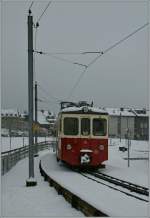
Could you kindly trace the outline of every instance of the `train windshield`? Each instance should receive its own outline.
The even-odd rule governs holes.
[[[105,119],[100,119],[96,118],[94,119],[93,120],[93,135],[96,136],[105,136],[107,133],[107,120]]]
[[[90,119],[88,118],[82,118],[81,121],[81,135],[86,136],[90,134]]]
[[[64,118],[64,134],[67,135],[78,135],[78,129],[79,123],[77,118]]]

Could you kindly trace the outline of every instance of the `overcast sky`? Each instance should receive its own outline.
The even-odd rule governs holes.
[[[52,110],[58,110],[58,104],[55,99],[69,100],[76,101],[82,100],[93,101],[96,106],[105,107],[120,107],[124,106],[133,107],[148,107],[148,27],[146,27],[122,43],[102,56],[92,65],[88,68],[77,87],[72,94],[70,100],[68,97],[75,83],[84,69],[84,67],[55,59],[50,56],[36,54],[35,59],[35,73],[34,78],[40,86],[38,90],[39,98],[46,102],[39,102],[39,109],[44,108]],[[37,38],[36,44],[37,50],[47,52],[76,52],[78,53],[88,51],[103,51],[115,43],[141,26],[148,22],[148,1],[85,1],[60,1],[54,0],[50,5],[40,21],[36,36]],[[27,24],[28,9],[32,1],[3,1],[2,6],[2,71],[1,80],[2,78],[2,108],[9,108],[28,109],[28,81]],[[83,64],[87,64],[97,56],[97,54],[59,55],[54,55],[69,60],[72,62],[78,62]],[[39,18],[49,1],[34,1],[32,11],[34,22]]]

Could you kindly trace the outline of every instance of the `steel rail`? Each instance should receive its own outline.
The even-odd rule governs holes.
[[[95,177],[109,182],[116,185],[120,186],[129,190],[133,192],[137,192],[136,193],[144,195],[149,196],[149,191],[147,190],[150,190],[146,187],[142,187],[144,186],[139,185],[126,181],[123,180],[118,178],[113,177],[109,175],[98,172],[88,172],[89,174],[94,176]]]
[[[91,174],[87,175],[87,172],[86,174],[81,172],[80,173],[81,175],[93,181],[106,186],[114,190],[118,191],[127,195],[135,198],[139,200],[146,201],[144,202],[149,202],[149,200],[147,200],[132,194],[121,190],[117,188],[113,187],[112,186],[100,181],[90,177],[91,175],[94,176]]]

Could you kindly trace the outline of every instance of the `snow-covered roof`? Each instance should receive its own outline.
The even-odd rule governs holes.
[[[49,120],[50,121],[51,121],[55,122],[56,120],[56,118],[55,118],[53,113],[49,113],[51,112],[44,110],[38,111],[38,115],[37,113],[38,118],[38,122],[41,124],[50,124]]]
[[[105,109],[108,113],[110,116],[133,116],[131,117],[140,116],[147,116],[149,115],[147,110],[142,109],[126,108],[105,108]]]
[[[49,114],[50,113],[46,110],[44,110],[44,113],[43,111],[44,116],[48,116]]]
[[[43,113],[40,111],[39,110],[37,114],[38,122],[41,124],[49,124],[49,123],[46,119],[46,114],[48,113]]]
[[[56,118],[50,119],[48,118],[47,120],[50,122],[56,122],[57,119]]]
[[[106,108],[106,112],[107,111],[109,115],[114,116],[121,116],[119,115],[124,116],[135,116],[135,115],[131,110],[126,108],[125,110],[125,107],[122,111],[120,108]]]
[[[144,117],[148,117],[149,115],[149,110],[143,109],[134,109],[134,114],[135,112],[136,116]]]
[[[107,111],[103,109],[94,107],[87,106],[83,106],[81,107],[68,107],[61,110],[61,112],[77,112],[81,111],[85,108],[87,108],[89,112],[100,113],[107,113]]]
[[[7,116],[16,117],[21,115],[17,109],[1,109],[1,115],[3,116]]]
[[[88,106],[89,111],[97,113],[107,113],[111,116],[125,116],[134,117],[136,116],[141,117],[145,117],[149,116],[149,111],[145,109],[126,108],[102,108],[92,107]],[[88,107],[87,106],[83,106],[81,107],[68,107],[61,110],[61,112],[77,112],[82,111],[84,107]]]

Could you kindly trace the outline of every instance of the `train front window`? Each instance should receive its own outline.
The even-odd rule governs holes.
[[[82,118],[81,121],[81,135],[86,136],[90,134],[90,119],[86,118]]]
[[[93,135],[96,136],[105,136],[107,133],[107,120],[105,119],[95,119],[97,118],[93,119]]]
[[[67,135],[78,135],[78,124],[79,126],[78,119],[76,118],[64,118],[64,134]]]

